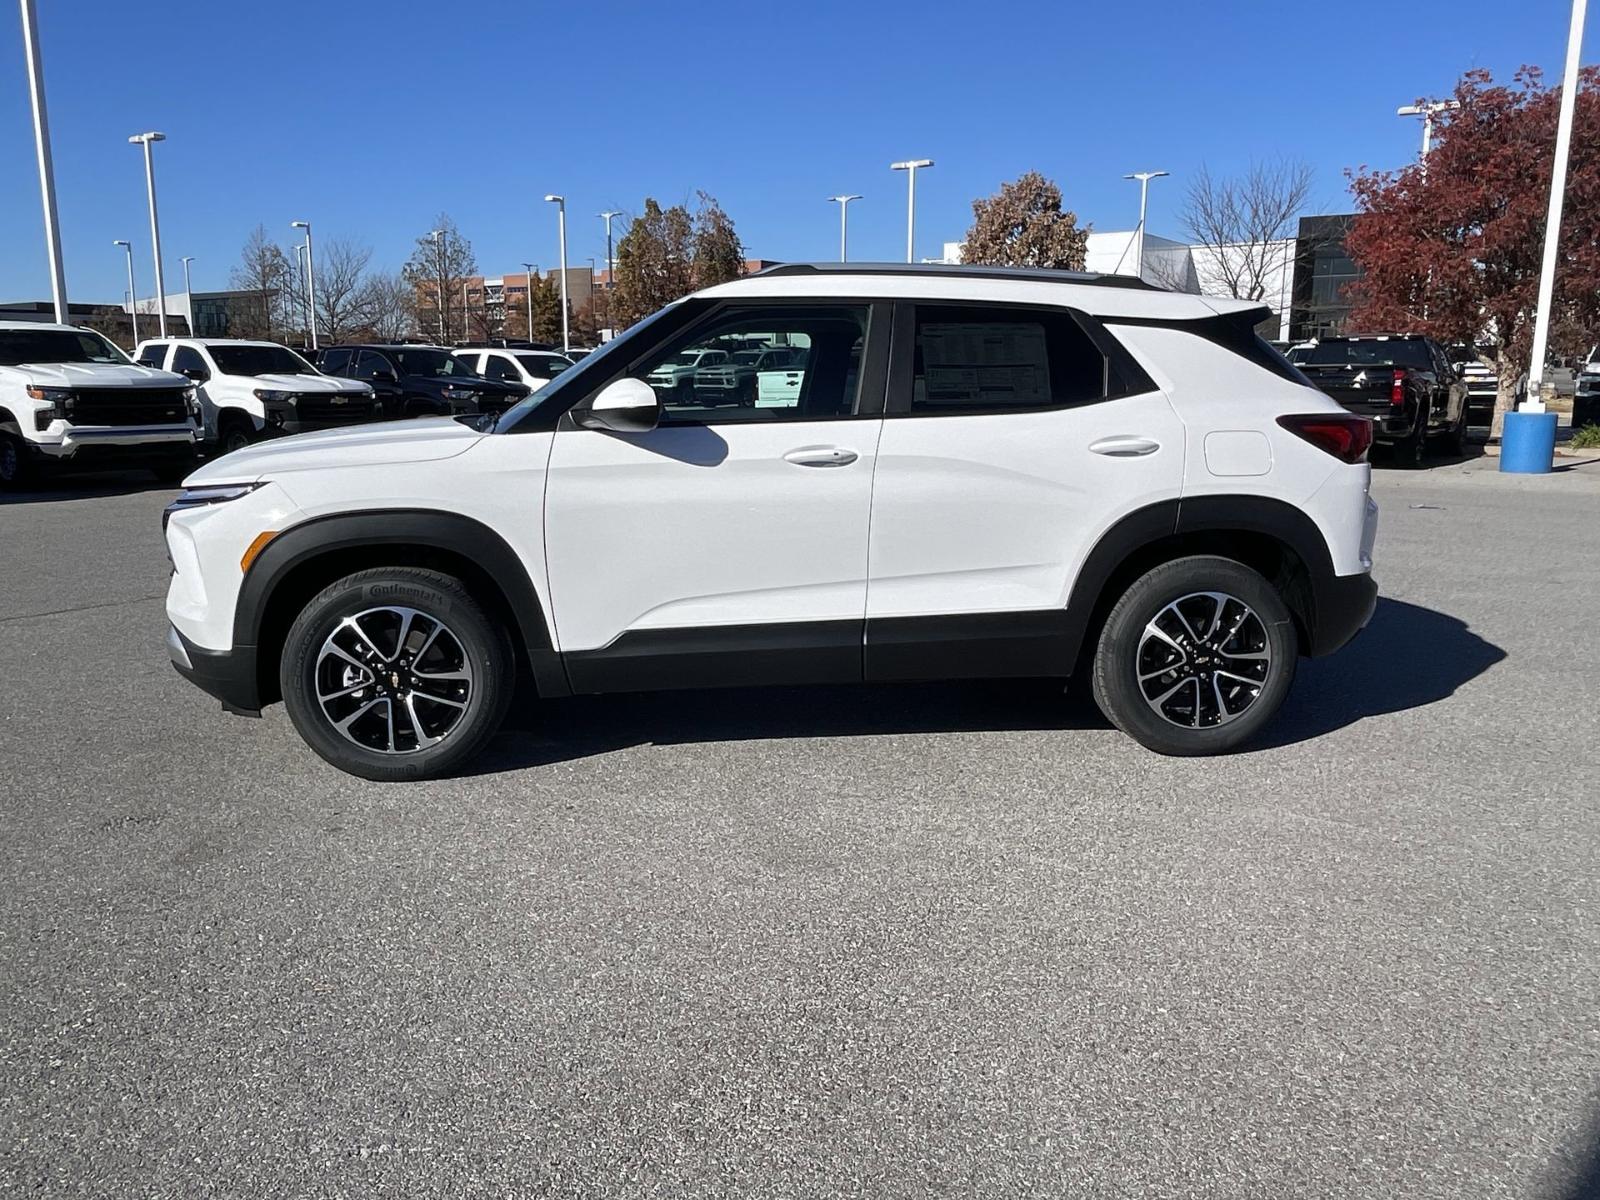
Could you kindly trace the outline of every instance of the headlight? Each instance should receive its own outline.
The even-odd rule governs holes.
[[[473,398],[476,393],[469,388],[459,387],[444,387],[442,394],[446,399],[455,400],[468,400]]]
[[[257,399],[267,403],[279,402],[294,403],[296,399],[296,394],[292,392],[262,389],[257,389],[252,393]]]
[[[34,413],[35,428],[41,432],[55,419],[62,418],[71,419],[75,405],[75,393],[70,389],[31,385],[26,388],[26,393],[30,398],[46,403],[49,407]]]
[[[370,386],[364,385],[358,394],[363,398],[370,400],[375,398],[375,390]]]
[[[33,399],[48,402],[64,402],[74,397],[71,389],[29,385],[26,389],[27,395]]]
[[[164,531],[172,513],[199,507],[205,507],[238,499],[265,485],[266,481],[250,483],[200,486],[183,490],[163,511],[162,525]]]

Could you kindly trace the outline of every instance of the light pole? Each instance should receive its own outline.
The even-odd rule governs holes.
[[[296,256],[298,303],[301,309],[302,319],[306,321],[305,332],[309,341],[309,310],[306,297],[305,286],[306,273],[305,258],[305,247],[302,242],[294,246]]]
[[[1136,243],[1135,276],[1142,279],[1144,260],[1145,231],[1147,207],[1148,185],[1151,179],[1168,176],[1167,171],[1155,171],[1151,172],[1140,172],[1124,175],[1124,179],[1140,181],[1140,207],[1138,224],[1136,230]]]
[[[849,195],[839,195],[828,197],[829,201],[840,204],[840,250],[839,261],[842,263],[847,261],[847,219],[848,205],[851,201],[861,199],[860,195],[853,194]]]
[[[291,228],[303,228],[305,232],[304,250],[305,254],[305,272],[310,341],[310,349],[315,352],[318,347],[316,319],[314,275],[314,256],[311,225],[309,221],[295,221],[291,223]]]
[[[121,247],[125,250],[127,262],[128,287],[130,304],[129,309],[132,328],[132,339],[136,349],[138,343],[137,300],[135,288],[132,251],[130,242],[126,240],[115,240],[113,244]]]
[[[533,295],[535,263],[524,261],[523,265],[527,274],[526,298],[527,302],[527,327],[526,338],[530,341],[534,340],[533,329],[534,318]]]
[[[128,137],[129,143],[142,145],[147,181],[147,190],[154,260],[159,336],[166,337],[164,278],[159,231],[157,204],[153,174],[152,143],[165,140],[165,135],[159,132],[150,131]]]
[[[567,250],[564,196],[551,194],[546,196],[545,201],[558,204],[558,225],[560,249],[560,263],[561,281],[560,288],[563,353],[570,352],[570,339],[568,301]]]
[[[915,184],[917,169],[922,168],[931,168],[934,164],[933,160],[921,159],[891,163],[891,170],[904,170],[908,172],[908,207],[906,263],[914,263],[915,196],[916,192]]]
[[[28,73],[47,250],[50,263],[52,293],[56,323],[68,323],[68,305],[59,235],[59,222],[55,193],[47,111],[34,0],[20,0],[23,37],[28,64]]]
[[[463,341],[470,340],[470,309],[468,301],[468,279],[463,276],[462,285],[463,317]]]
[[[1459,101],[1436,101],[1402,106],[1397,109],[1397,116],[1423,116],[1423,128],[1421,146],[1421,157],[1424,167],[1431,148],[1435,114],[1460,109]]]
[[[194,260],[194,256],[182,256],[181,261],[183,269],[185,290],[186,314],[190,337],[199,337],[196,325],[190,278],[190,265]]]
[[[1580,54],[1587,0],[1574,0],[1558,119],[1555,154],[1548,206],[1527,393],[1520,409],[1529,413],[1545,413],[1541,388],[1548,343],[1548,336],[1575,106],[1579,83]]]
[[[445,274],[445,259],[444,250],[440,248],[440,241],[444,234],[443,230],[435,229],[429,235],[435,246],[436,259],[439,272],[439,283],[436,294],[438,306],[440,345],[446,345],[445,314],[446,295]]]

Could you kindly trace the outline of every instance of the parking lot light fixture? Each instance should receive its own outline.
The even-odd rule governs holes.
[[[164,282],[156,194],[153,173],[152,144],[166,139],[162,132],[148,131],[128,137],[129,143],[142,145],[147,181],[147,191],[153,250],[159,336],[166,337]]]
[[[528,341],[533,341],[533,327],[534,321],[533,298],[534,274],[536,267],[535,263],[524,261],[523,265],[527,274],[526,289],[527,313],[527,328],[526,337]]]
[[[930,158],[897,162],[890,164],[892,170],[904,170],[908,172],[908,207],[906,263],[914,263],[914,247],[916,176],[918,169],[931,167],[935,164]]]
[[[68,323],[68,304],[59,233],[59,221],[54,184],[53,167],[41,54],[38,41],[38,26],[34,0],[20,0],[23,38],[28,67],[28,78],[43,210],[45,238],[50,267],[53,302],[56,323]]]
[[[290,226],[306,230],[304,244],[306,268],[306,285],[310,349],[315,352],[318,347],[316,320],[313,246],[311,224],[307,221],[293,221]]]
[[[181,261],[183,269],[185,290],[186,316],[189,329],[189,336],[194,337],[198,336],[196,326],[190,276],[190,265],[194,260],[194,256],[182,256]]]
[[[567,247],[564,196],[549,193],[545,198],[546,202],[554,203],[558,205],[559,265],[561,274],[560,287],[563,353],[570,353],[570,338],[568,300],[567,257]]]
[[[1128,180],[1138,180],[1140,184],[1140,205],[1138,222],[1136,230],[1135,276],[1142,279],[1143,273],[1148,190],[1150,180],[1169,175],[1167,171],[1151,171],[1127,174],[1122,177]]]
[[[851,201],[861,199],[862,195],[854,194],[838,195],[829,197],[830,202],[834,202],[840,204],[840,252],[839,261],[842,263],[847,261],[847,218],[848,206]]]
[[[622,214],[619,210],[609,210],[597,215],[605,222],[606,238],[607,283],[606,288],[606,321],[610,327],[612,315],[611,295],[615,287],[615,264],[613,250],[612,220]]]
[[[439,272],[439,281],[437,294],[440,346],[447,345],[445,321],[446,287],[444,250],[441,246],[441,240],[445,231],[437,229],[430,232],[429,236],[436,247],[436,259]]]
[[[1397,109],[1397,116],[1419,116],[1423,118],[1421,149],[1421,159],[1425,168],[1426,160],[1431,150],[1434,121],[1434,117],[1440,113],[1460,109],[1459,101],[1437,101],[1402,106]]]
[[[136,349],[139,339],[137,317],[137,298],[135,288],[132,249],[129,240],[115,240],[113,244],[123,248],[126,255],[130,319],[132,327],[132,339]]]

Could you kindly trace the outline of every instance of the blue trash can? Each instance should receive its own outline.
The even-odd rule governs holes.
[[[1505,414],[1499,468],[1501,472],[1516,473],[1547,473],[1552,470],[1554,449],[1558,418],[1556,412],[1536,412],[1515,411]]]

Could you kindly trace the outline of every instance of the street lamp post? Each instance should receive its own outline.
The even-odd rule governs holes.
[[[295,221],[291,223],[292,228],[303,228],[305,232],[304,250],[305,254],[305,274],[310,346],[312,351],[318,350],[318,340],[316,324],[314,273],[314,256],[311,225],[310,221]]]
[[[440,241],[444,234],[443,230],[435,229],[429,235],[435,246],[436,262],[439,272],[439,282],[436,294],[438,309],[440,346],[446,345],[445,313],[446,295],[444,250],[440,248]]]
[[[128,137],[129,143],[142,145],[147,181],[147,190],[152,239],[159,336],[166,337],[164,278],[160,240],[157,204],[153,174],[152,143],[165,140],[165,135],[154,130]]]
[[[181,260],[184,276],[186,315],[190,337],[199,337],[196,325],[190,278],[190,265],[194,260],[194,256],[183,256]]]
[[[1124,175],[1124,179],[1140,181],[1140,206],[1136,237],[1135,276],[1142,279],[1144,262],[1145,231],[1147,209],[1148,187],[1150,180],[1169,175],[1165,170],[1164,171],[1140,172]]]
[[[55,192],[47,110],[37,29],[37,19],[34,0],[20,0],[22,31],[28,65],[28,73],[47,250],[50,263],[52,294],[56,323],[68,323],[68,305],[59,233],[59,222]]]
[[[567,257],[567,247],[564,197],[556,194],[546,195],[545,200],[558,205],[558,228],[559,234],[561,283],[560,287],[563,350],[564,354],[570,351],[570,338],[568,300]]]
[[[838,195],[829,197],[830,202],[834,202],[840,204],[840,248],[839,261],[842,263],[847,261],[847,219],[848,205],[851,201],[861,199],[861,195],[851,194],[849,195]]]
[[[615,285],[615,265],[613,253],[612,230],[612,220],[623,213],[613,210],[598,214],[605,223],[607,252],[606,250],[607,272],[606,297],[606,319],[608,328],[612,328],[612,295]]]
[[[906,263],[914,263],[915,196],[916,192],[915,184],[917,169],[922,168],[931,168],[935,163],[930,159],[921,159],[891,163],[891,170],[904,170],[908,172],[908,207]]]
[[[126,252],[130,319],[132,327],[132,338],[135,348],[139,342],[137,316],[137,300],[135,286],[132,251],[130,242],[126,240],[115,240],[113,244],[122,247]]]
[[[1436,101],[1402,106],[1397,109],[1397,116],[1419,116],[1423,117],[1421,149],[1421,159],[1425,167],[1427,157],[1431,151],[1431,147],[1435,116],[1440,113],[1460,109],[1459,101]]]
[[[533,340],[534,309],[533,304],[534,275],[536,264],[524,261],[523,265],[527,274],[526,292],[527,310],[527,328],[526,337],[529,342]]]
[[[309,340],[309,307],[307,301],[305,289],[306,272],[305,255],[305,247],[303,243],[297,243],[294,248],[296,257],[297,303],[301,310],[302,320],[306,323],[304,328],[307,340]]]

